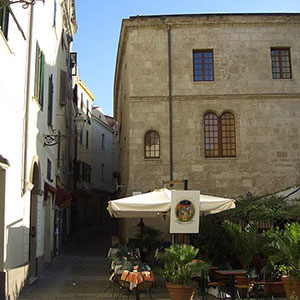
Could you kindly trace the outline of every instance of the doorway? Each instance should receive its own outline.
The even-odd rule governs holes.
[[[34,187],[31,192],[30,199],[30,219],[29,242],[29,271],[30,283],[34,282],[37,277],[37,263],[36,259],[37,249],[37,233],[38,201],[38,197],[40,189],[40,174],[38,164],[35,162],[33,166],[32,179],[32,183]]]

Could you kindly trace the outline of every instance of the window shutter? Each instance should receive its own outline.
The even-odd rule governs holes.
[[[8,31],[9,15],[9,9],[5,7],[4,7],[0,9],[0,18],[1,24],[0,22],[1,30],[7,40],[8,38]]]
[[[60,105],[63,106],[67,104],[67,93],[68,89],[67,82],[67,73],[65,71],[61,70],[60,73]]]
[[[34,95],[37,99],[38,95],[38,90],[39,74],[39,60],[40,50],[38,44],[36,44],[36,51],[35,68],[35,74],[34,91]]]
[[[53,76],[52,73],[50,77],[49,75],[49,79],[48,96],[48,126],[50,126],[52,125],[52,121],[53,103]]]
[[[39,103],[41,107],[41,109],[43,109],[43,105],[44,89],[44,62],[45,60],[43,52],[41,52],[41,60],[40,75],[39,92]]]

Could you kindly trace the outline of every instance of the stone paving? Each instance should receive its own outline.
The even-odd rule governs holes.
[[[119,287],[117,285],[114,295],[112,295],[113,289],[109,288],[109,269],[110,263],[106,256],[110,246],[111,236],[103,234],[109,232],[103,228],[87,228],[77,232],[73,237],[61,255],[55,258],[50,267],[46,269],[38,280],[28,288],[21,293],[19,300],[108,300],[116,298]],[[171,299],[170,298],[161,278],[154,272],[156,286],[151,289],[152,299],[161,300]],[[150,298],[146,293],[141,293],[139,298],[143,299]],[[119,299],[128,299],[128,294],[122,293]],[[129,299],[135,299],[135,295],[131,295]],[[194,299],[203,299],[199,296],[195,296]],[[208,297],[212,300],[217,299],[213,297]]]
[[[63,255],[56,258],[49,269],[45,271],[41,278],[21,294],[19,300],[65,300],[69,299],[84,300],[104,300],[113,299],[117,297],[118,286],[116,286],[114,296],[112,296],[113,288],[109,288],[109,265],[107,260],[103,257],[98,257],[92,256],[88,257],[72,256],[67,256]],[[165,288],[160,282],[158,287],[153,288],[151,291],[153,299],[169,299],[167,290]],[[119,299],[127,299],[127,295],[124,291]],[[146,294],[142,293],[140,297],[142,299],[146,298]],[[135,299],[135,295],[131,295],[131,299]]]
[[[103,228],[87,228],[78,232],[73,237],[60,256],[56,257],[53,261],[50,267],[46,269],[38,280],[28,288],[21,293],[19,300],[66,300],[70,299],[83,300],[107,300],[116,298],[119,287],[115,285],[115,292],[112,296],[113,288],[108,288],[110,284],[109,279],[109,261],[106,257],[110,244],[110,235],[105,235],[104,232],[108,232]],[[150,290],[154,299],[170,299],[167,291],[162,282],[156,277],[157,286]],[[127,299],[128,295],[124,292],[119,299]],[[141,292],[140,299],[146,299],[146,294]],[[135,294],[129,298],[135,299]]]

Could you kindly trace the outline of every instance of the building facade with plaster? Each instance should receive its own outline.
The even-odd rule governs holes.
[[[0,59],[2,67],[0,77],[0,105],[1,109],[0,128],[1,135],[0,150],[0,215],[0,299],[16,299],[22,288],[39,277],[45,267],[61,249],[63,231],[68,231],[67,213],[63,208],[70,199],[69,191],[69,167],[67,154],[69,150],[69,138],[72,134],[70,125],[71,121],[66,122],[65,115],[72,115],[72,110],[70,61],[71,42],[76,29],[74,0],[53,0],[49,1],[35,1],[35,5],[22,6],[21,2],[7,6],[1,5]]]
[[[92,120],[93,125],[92,128],[93,141],[92,148],[92,171],[91,175],[93,192],[94,196],[93,205],[91,208],[91,215],[94,224],[103,224],[108,216],[106,209],[107,203],[114,195],[116,191],[118,182],[117,181],[117,160],[116,137],[116,128],[114,119],[105,115],[101,107],[93,107]],[[97,212],[96,216],[94,212]]]
[[[119,196],[128,196],[135,192],[144,192],[162,187],[165,180],[187,180],[189,189],[212,195],[227,197],[245,196],[248,192],[256,196],[271,193],[299,183],[300,177],[300,145],[299,132],[300,110],[300,14],[219,14],[140,16],[124,19],[121,28],[114,83],[114,116],[118,126],[119,170],[123,187]],[[126,240],[134,231],[138,221],[132,226],[121,226]],[[176,185],[176,189],[183,189],[183,185]]]

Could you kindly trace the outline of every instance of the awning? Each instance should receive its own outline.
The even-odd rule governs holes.
[[[71,194],[65,189],[63,188],[57,188],[56,194],[56,198],[55,203],[60,209],[63,209],[71,202],[72,198]]]
[[[135,218],[146,217],[153,218],[157,217],[158,213],[166,213],[170,211],[171,207],[171,191],[165,188],[150,192],[120,199],[109,201],[107,209],[111,216],[118,218]],[[225,210],[235,208],[235,200],[233,199],[224,198],[200,194],[200,215],[214,214]]]
[[[48,192],[50,191],[52,193],[56,193],[56,189],[54,187],[47,183],[45,183],[44,186],[44,201],[47,201],[48,197]]]

